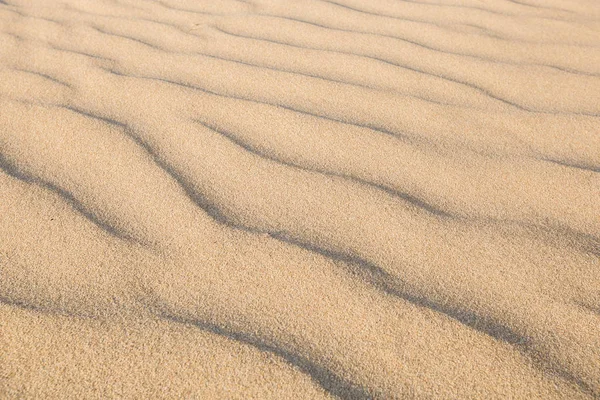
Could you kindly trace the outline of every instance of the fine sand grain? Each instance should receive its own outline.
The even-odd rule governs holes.
[[[600,399],[600,1],[589,0],[0,0],[0,399],[370,399]]]

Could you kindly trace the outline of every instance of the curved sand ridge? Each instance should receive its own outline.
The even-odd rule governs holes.
[[[569,398],[600,398],[600,7],[595,1],[427,0],[202,1],[2,0],[0,4],[0,392],[2,398]]]

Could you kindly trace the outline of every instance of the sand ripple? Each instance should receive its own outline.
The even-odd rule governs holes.
[[[51,4],[41,0],[0,0],[0,397],[7,398],[569,398],[600,398],[600,6],[591,0],[464,1],[256,0],[67,0]]]

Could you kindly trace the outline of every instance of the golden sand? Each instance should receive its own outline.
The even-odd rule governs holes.
[[[0,0],[0,399],[179,399],[419,398],[436,399],[600,399],[600,3],[592,0],[25,0]]]

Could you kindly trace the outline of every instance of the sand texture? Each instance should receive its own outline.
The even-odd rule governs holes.
[[[0,399],[600,399],[600,1],[589,0],[0,0]]]

